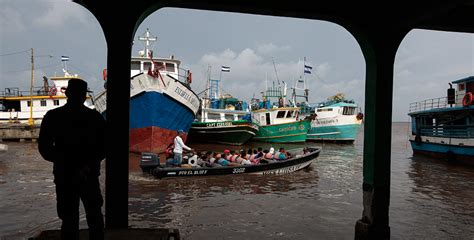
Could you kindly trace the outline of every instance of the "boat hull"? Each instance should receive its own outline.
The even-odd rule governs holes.
[[[131,79],[130,104],[130,151],[139,153],[142,152],[152,152],[159,153],[163,152],[169,144],[173,142],[178,130],[183,130],[187,135],[199,106],[199,99],[195,93],[186,85],[169,75],[165,75],[159,78],[154,77],[147,74],[140,74],[135,76]],[[105,90],[94,100],[96,109],[106,117],[107,113],[107,95]],[[186,141],[186,137],[182,140]]]
[[[155,152],[159,153],[164,151],[169,144],[172,143],[177,134],[177,130],[180,129],[187,133],[194,118],[194,113],[184,105],[165,95],[157,92],[152,91],[150,92],[144,92],[131,98],[130,106],[130,151],[135,152]],[[186,137],[182,140],[186,141]]]
[[[276,143],[290,143],[305,142],[307,138],[307,134],[310,127],[310,120],[302,120],[300,121],[280,124],[263,126],[259,126],[259,130],[253,140],[258,141]]]
[[[277,161],[273,163],[254,165],[228,166],[224,167],[217,167],[211,168],[207,167],[195,168],[163,168],[159,167],[151,169],[150,168],[142,167],[143,172],[148,172],[158,178],[173,177],[211,176],[214,175],[237,175],[246,174],[269,175],[274,175],[290,173],[300,170],[309,166],[315,158],[319,157],[320,149],[310,148],[307,154],[295,157],[295,158],[283,161]]]
[[[230,145],[241,145],[248,141],[255,136],[258,130],[253,124],[247,122],[241,121],[227,121],[227,122],[193,123],[188,136],[188,141],[193,142],[199,142],[214,143]]]
[[[357,137],[358,132],[361,124],[359,123],[357,124],[334,125],[330,126],[312,126],[308,133],[307,140],[320,141],[353,142]]]
[[[437,158],[444,159],[449,161],[453,161],[465,163],[470,165],[474,165],[474,146],[469,146],[455,145],[445,144],[433,142],[417,142],[414,140],[409,140],[413,151],[415,155],[424,155]]]

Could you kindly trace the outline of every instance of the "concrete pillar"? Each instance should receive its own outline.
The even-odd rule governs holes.
[[[106,36],[108,49],[107,58],[107,114],[106,118],[107,124],[107,145],[105,197],[105,223],[107,228],[128,228],[128,185],[129,131],[130,80],[130,63],[132,44],[134,26],[124,24],[120,21],[119,27],[103,29]]]
[[[395,31],[388,26],[384,26],[379,28],[366,28],[358,29],[354,34],[361,46],[366,62],[365,122],[364,125],[364,148],[363,171],[363,209],[362,218],[356,222],[355,231],[355,239],[390,239],[389,214],[390,191],[391,143],[392,109],[393,81],[393,70],[394,61],[397,49],[406,31]]]

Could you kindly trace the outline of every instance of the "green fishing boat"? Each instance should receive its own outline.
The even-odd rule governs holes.
[[[310,127],[310,120],[298,120],[298,107],[282,107],[280,108],[262,109],[254,111],[253,112],[254,123],[255,121],[259,127],[259,130],[253,140],[257,141],[277,143],[288,143],[305,142],[307,138],[307,134]]]
[[[196,118],[190,128],[187,141],[199,143],[214,143],[230,145],[242,145],[256,135],[258,128],[251,120],[251,113],[246,102],[239,100],[228,94],[221,95],[219,91],[219,84],[220,80],[214,80],[209,77],[206,95],[201,100],[201,104]]]

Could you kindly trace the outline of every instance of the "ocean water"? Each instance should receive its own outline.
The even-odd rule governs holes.
[[[273,145],[261,143],[248,143],[243,148],[261,146],[265,148],[282,146],[289,150],[313,145],[322,149],[320,156],[306,169],[290,174],[275,176],[221,176],[158,180],[139,171],[137,155],[132,155],[130,161],[129,194],[129,226],[139,228],[178,228],[183,239],[353,239],[355,222],[362,217],[362,169],[363,133],[362,128],[354,144],[334,144],[309,142],[301,144]],[[394,123],[392,127],[392,155],[390,221],[391,239],[474,239],[474,168],[447,163],[440,160],[413,156],[408,140],[408,123]],[[51,172],[52,164],[41,159],[35,142],[7,142],[10,151],[0,154],[0,239],[24,239],[42,230],[59,228],[60,222],[56,215],[54,185]],[[226,148],[236,150],[243,147],[196,144],[191,147],[200,150],[211,150],[222,151]],[[85,216],[81,213],[81,227],[86,227]]]

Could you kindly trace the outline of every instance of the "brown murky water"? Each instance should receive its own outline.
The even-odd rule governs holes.
[[[354,145],[345,145],[314,143],[283,145],[286,149],[301,148],[307,145],[322,147],[321,154],[308,169],[286,175],[276,176],[220,176],[157,180],[141,173],[137,167],[137,156],[132,156],[129,190],[129,226],[136,227],[178,228],[184,239],[353,239],[355,222],[362,216],[362,166],[363,132]],[[392,239],[474,239],[474,168],[450,164],[428,158],[412,157],[412,152],[407,140],[408,124],[393,123],[390,223]],[[51,173],[51,164],[41,159],[36,150],[36,143],[7,143],[10,151],[0,154],[0,239],[23,239],[41,230],[58,228],[60,223],[56,216],[54,186]],[[226,146],[194,145],[198,149],[223,150]],[[268,144],[252,143],[244,147],[270,147]],[[81,214],[81,226],[86,228],[85,215]]]

